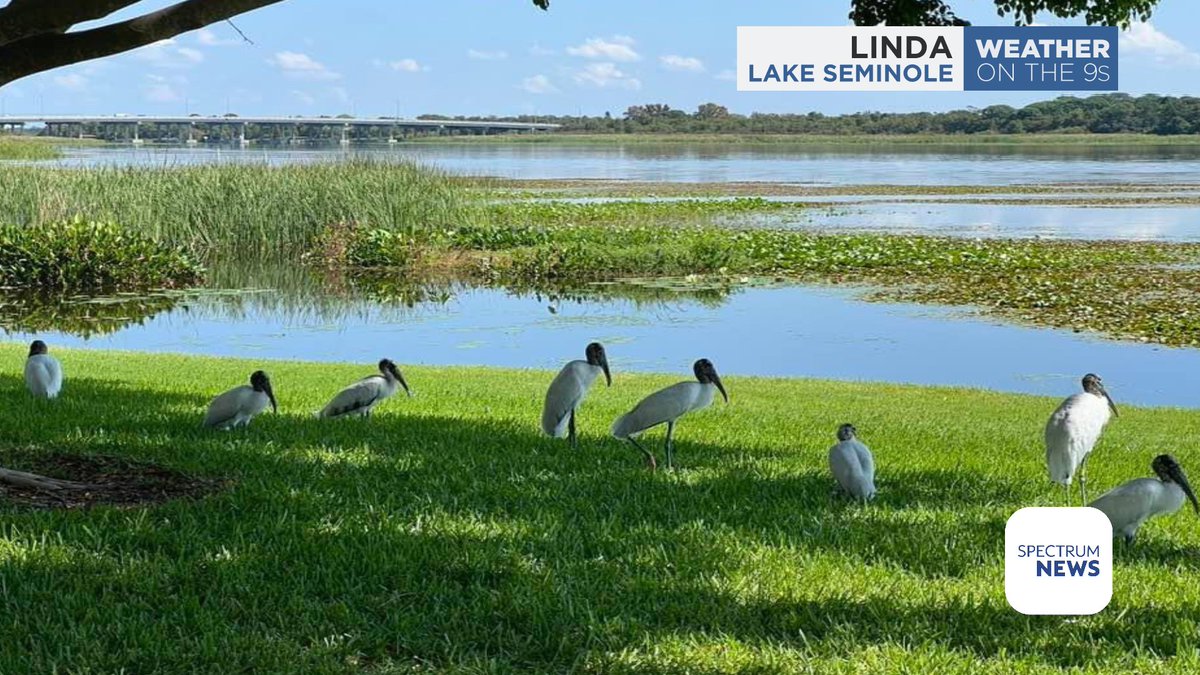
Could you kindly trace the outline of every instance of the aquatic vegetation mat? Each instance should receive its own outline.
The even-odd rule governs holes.
[[[114,223],[74,218],[26,226],[9,224],[0,226],[0,287],[27,289],[43,292],[97,292],[109,290],[159,289],[188,286],[201,280],[205,269],[183,248],[159,242]]]
[[[870,286],[870,299],[967,306],[1010,320],[1177,346],[1200,346],[1200,245],[1139,242],[936,237],[928,236],[776,230],[710,222],[715,218],[760,211],[762,200],[693,200],[660,204],[544,202],[493,206],[492,218],[420,237],[356,226],[341,227],[327,232],[340,256],[327,264],[368,269],[379,278],[390,268],[406,279],[432,271],[514,288],[560,288],[632,277],[706,276],[726,280],[749,276],[814,283],[850,283]],[[701,214],[698,220],[681,217],[681,213]],[[731,213],[720,210],[720,204],[732,205]]]
[[[0,481],[0,506],[42,509],[80,509],[103,505],[125,508],[153,505],[176,499],[200,499],[226,487],[227,480],[195,477],[158,465],[109,456],[94,456],[49,452],[26,451],[18,453],[0,453],[4,467],[63,482],[57,487],[39,487]]]

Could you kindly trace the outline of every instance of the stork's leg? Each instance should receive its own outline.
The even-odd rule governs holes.
[[[1087,461],[1090,455],[1091,454],[1084,456],[1080,466],[1080,479],[1081,497],[1082,501],[1081,506],[1087,506],[1086,487],[1086,469]]]
[[[667,427],[667,431],[665,444],[667,460],[667,467],[670,471],[674,469],[673,462],[673,433],[675,422],[673,421],[669,421]]]
[[[639,450],[646,456],[647,465],[653,472],[657,467],[654,456],[632,437],[627,439]]]
[[[1065,485],[1065,496],[1066,494],[1065,503],[1066,506],[1070,506],[1071,502],[1071,484],[1069,480]]]
[[[570,413],[569,422],[569,442],[572,449],[577,449],[577,442],[575,418],[575,411],[573,408]]]

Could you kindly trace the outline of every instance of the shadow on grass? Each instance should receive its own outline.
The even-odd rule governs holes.
[[[812,654],[845,657],[873,644],[930,644],[987,658],[1024,657],[1053,666],[1079,666],[1136,654],[1173,656],[1190,644],[1176,633],[1200,608],[1133,606],[1075,622],[1019,616],[1004,605],[998,588],[973,605],[943,589],[1001,564],[1003,519],[1033,493],[1018,483],[970,472],[881,470],[881,499],[865,507],[832,498],[828,474],[805,458],[795,473],[757,474],[753,464],[735,471],[713,463],[739,450],[682,440],[678,448],[691,467],[677,474],[646,472],[628,445],[587,435],[580,451],[536,434],[536,423],[410,415],[396,407],[370,420],[327,421],[299,415],[263,415],[248,429],[219,434],[197,428],[206,400],[80,378],[70,381],[72,397],[52,403],[28,401],[15,378],[0,378],[0,441],[80,452],[121,454],[194,472],[243,477],[230,492],[198,503],[174,502],[152,510],[6,514],[5,537],[24,555],[0,557],[0,574],[12,605],[24,607],[28,619],[10,626],[0,661],[35,670],[47,665],[108,670],[330,669],[347,663],[452,666],[483,663],[502,669],[561,670],[576,667],[584,656],[637,650],[669,636],[787,646]],[[735,595],[726,589],[756,578],[757,566],[772,564],[774,575],[790,575],[789,560],[811,560],[811,552],[852,582],[858,572],[921,576],[929,592],[885,595],[838,588],[778,588],[752,583]],[[1141,552],[1169,569],[1180,555],[1156,540]],[[753,554],[777,554],[768,564]],[[55,644],[70,644],[66,658]]]

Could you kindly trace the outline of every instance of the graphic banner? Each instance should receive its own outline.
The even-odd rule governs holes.
[[[744,26],[738,28],[738,91],[990,91],[1041,90],[1063,91],[1116,91],[1118,87],[1118,33],[1116,27],[856,27]]]

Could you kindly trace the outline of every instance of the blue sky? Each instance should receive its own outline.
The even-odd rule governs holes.
[[[630,104],[662,102],[688,110],[705,101],[718,102],[737,112],[824,112],[936,110],[1004,103],[1016,105],[1053,96],[1045,93],[738,93],[731,77],[736,58],[735,29],[738,25],[846,25],[850,0],[756,0],[738,3],[685,0],[553,0],[550,13],[535,9],[527,0],[289,0],[237,18],[234,22],[255,44],[246,44],[228,24],[220,24],[130,53],[40,74],[0,88],[0,108],[7,113],[167,114],[200,113],[404,115],[437,112],[452,114],[621,114]],[[1120,88],[1125,92],[1200,95],[1200,4],[1190,0],[1163,0],[1152,19],[1121,36]],[[1009,23],[995,14],[992,0],[955,0],[955,11],[978,25]],[[137,6],[142,11],[171,4],[165,0],[146,1]],[[1062,23],[1042,16],[1039,23]]]

